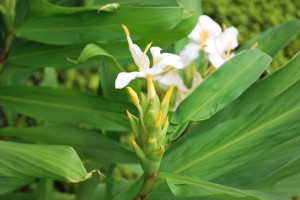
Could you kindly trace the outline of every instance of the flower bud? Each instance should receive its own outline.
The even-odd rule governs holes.
[[[125,111],[127,111],[127,115],[131,125],[134,135],[134,136],[138,138],[139,134],[139,119],[133,115],[127,110]]]
[[[166,93],[164,98],[161,104],[161,109],[160,107],[162,114],[162,121],[164,121],[168,113],[169,108],[170,100],[174,87],[174,85],[172,85],[168,90]]]
[[[141,95],[141,99],[140,103],[143,110],[146,111],[148,105],[148,101],[144,94],[142,92]]]
[[[131,100],[133,104],[137,107],[139,107],[140,106],[139,101],[139,99],[136,93],[131,87],[127,87],[127,90]]]
[[[132,138],[131,143],[136,154],[140,159],[145,159],[146,157],[145,153],[144,152],[137,142],[133,139]]]
[[[150,75],[148,75],[147,78],[148,87],[148,91],[149,99],[151,99],[155,97],[156,96],[156,92],[152,79]]]
[[[144,151],[146,155],[149,155],[150,154],[156,150],[157,150],[159,146],[157,142],[157,139],[153,137],[149,137],[146,142],[146,143],[144,147]]]
[[[165,149],[162,145],[160,148],[152,153],[148,156],[150,160],[158,162],[161,160],[163,155],[165,151]]]

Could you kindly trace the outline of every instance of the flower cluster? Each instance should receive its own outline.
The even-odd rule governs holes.
[[[238,46],[238,42],[237,38],[238,34],[238,30],[234,27],[224,28],[225,30],[223,32],[220,26],[214,21],[210,17],[203,15],[199,17],[197,25],[189,35],[190,41],[180,53],[180,57],[184,60],[184,66],[186,66],[199,57],[199,51],[202,50],[208,54],[208,58],[209,60],[215,68],[219,68],[222,64],[235,55],[230,52]]]
[[[123,72],[119,74],[114,85],[118,90],[128,85],[130,81],[136,78],[141,78],[151,76],[164,89],[166,89],[173,85],[176,87],[176,103],[174,109],[184,99],[201,83],[203,79],[198,70],[200,68],[195,66],[195,62],[199,57],[201,52],[204,53],[204,57],[202,61],[202,65],[208,60],[214,69],[218,68],[225,62],[234,56],[232,52],[238,45],[238,30],[234,27],[224,28],[224,30],[214,21],[210,17],[203,15],[199,17],[198,22],[188,37],[190,41],[179,54],[179,56],[169,53],[161,53],[161,48],[157,47],[151,47],[151,43],[149,43],[143,52],[139,46],[133,43],[130,37],[130,34],[126,26],[122,25],[126,35],[129,46],[129,49],[135,63],[138,67],[138,71],[132,72]],[[153,59],[152,63],[152,67],[150,67],[150,60],[146,53],[150,50]],[[184,80],[182,78],[182,74],[179,73],[179,69],[183,69],[186,76]],[[208,68],[209,70],[204,75],[210,72],[212,68]]]
[[[224,32],[219,25],[209,17],[205,15],[199,17],[198,24],[197,22],[196,26],[188,36],[190,41],[179,54],[180,58],[182,59],[183,65],[183,70],[190,67],[193,69],[188,71],[191,75],[187,77],[192,77],[190,81],[190,87],[187,87],[182,78],[176,69],[171,70],[159,75],[155,76],[154,79],[159,83],[162,88],[167,88],[172,85],[176,86],[177,91],[175,108],[185,98],[204,80],[196,68],[194,62],[199,56],[201,51],[205,53],[206,56],[210,62],[215,68],[219,68],[222,64],[235,55],[230,51],[234,49],[238,46],[238,39],[237,41],[238,32],[236,28],[233,27],[225,28]]]

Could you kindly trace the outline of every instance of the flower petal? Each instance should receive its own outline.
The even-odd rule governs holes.
[[[176,68],[179,69],[183,67],[183,64],[180,57],[174,54],[168,53],[160,53],[161,49],[162,48],[156,47],[151,47],[150,49],[153,59],[153,67],[146,71],[150,74],[153,75],[161,73],[165,70],[166,67],[171,66]]]
[[[138,77],[144,77],[146,76],[146,72],[144,71],[140,72],[123,72],[119,73],[116,79],[115,83],[115,87],[116,89],[120,89],[123,88],[127,85],[134,79]]]
[[[225,51],[235,49],[238,45],[238,30],[234,27],[230,27],[228,28],[221,34],[220,39],[222,43],[223,43],[225,47]]]
[[[190,34],[188,36],[192,41],[196,43],[200,43],[200,33],[202,30],[200,25],[198,21],[196,25]]]
[[[225,47],[220,38],[221,37],[211,37],[207,39],[205,43],[205,49],[204,47],[205,52],[212,54],[223,54],[225,51]]]
[[[130,33],[127,27],[123,24],[122,25],[122,26],[126,35],[127,41],[128,41],[129,49],[131,53],[135,63],[139,68],[140,71],[145,70],[149,68],[150,64],[149,58],[145,55],[143,55],[143,53],[139,46],[133,43],[130,37]]]
[[[127,38],[129,46],[129,49],[131,53],[135,63],[139,68],[140,71],[148,69],[150,65],[150,61],[147,55],[143,56],[143,58],[142,59],[143,52],[138,45],[134,44],[129,36]]]
[[[222,57],[218,54],[209,54],[209,60],[215,68],[218,68],[225,62]]]
[[[183,63],[183,67],[187,66],[188,65],[194,60],[199,57],[199,44],[197,44],[192,42],[188,44],[184,47],[184,48],[179,54],[179,55],[181,58]]]
[[[215,37],[221,34],[222,30],[219,24],[218,24],[208,16],[206,15],[202,15],[200,16],[199,17],[199,23],[201,27],[202,31],[207,31],[208,33],[208,37]]]
[[[176,69],[172,69],[161,75],[154,76],[153,79],[158,82],[159,85],[164,89],[166,89],[173,85],[177,87],[180,90],[184,91],[188,91],[188,89],[183,82],[181,77]]]

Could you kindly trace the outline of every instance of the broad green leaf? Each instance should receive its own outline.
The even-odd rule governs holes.
[[[46,0],[36,0],[31,2],[30,8],[28,13],[27,18],[38,17],[56,14],[72,14],[77,12],[93,10],[104,11],[113,11],[119,7],[119,4],[115,3],[112,3],[102,4],[98,6],[91,6],[71,7],[66,7],[53,4],[50,3]]]
[[[255,83],[242,94],[242,95],[211,118],[208,120],[202,122],[191,130],[190,134],[196,134],[200,131],[204,132],[225,121],[234,118],[246,116],[254,110],[261,104],[265,101],[274,97],[278,95],[286,90],[298,81],[300,80],[300,72],[299,68],[300,62],[300,53],[298,53],[287,64],[278,70],[268,76],[262,80],[260,80]]]
[[[249,41],[243,46],[240,49],[240,51],[248,49],[253,45],[258,42],[258,48],[265,52],[271,56],[273,57],[284,47],[300,33],[300,19],[295,19],[297,20],[290,21],[272,28],[266,31],[257,37]]]
[[[300,159],[300,153],[299,155],[300,147],[300,136],[295,137],[272,148],[271,148],[261,155],[256,157],[250,161],[234,169],[220,177],[215,180],[219,183],[225,183],[228,185],[251,189],[255,188],[260,190],[265,188],[267,186],[261,187],[257,187],[261,184],[255,184],[258,182],[264,182],[263,180],[273,176],[283,169],[285,172],[287,167],[290,170],[289,173],[284,176],[280,176],[276,175],[277,179],[276,181],[279,182],[291,176],[294,176],[300,173],[297,169],[296,173],[289,165],[295,161]],[[299,125],[295,125],[288,128],[285,132],[291,135],[297,135],[299,132]],[[297,191],[300,195],[300,191],[298,186],[289,187],[290,191]],[[281,193],[284,190],[277,190],[280,187],[276,187],[276,190],[273,190]],[[287,195],[293,195],[296,193],[290,193]],[[254,188],[253,185],[258,185]],[[300,180],[298,180],[299,185]],[[293,181],[296,183],[297,181]],[[283,194],[287,194],[286,192]]]
[[[23,193],[19,192],[17,193],[12,193],[4,195],[0,195],[0,200],[5,200],[9,199],[10,200],[32,200],[36,198],[36,194],[34,193]]]
[[[115,72],[110,66],[107,62],[98,62],[98,72],[100,79],[100,84],[101,94],[105,97],[112,99],[117,99],[125,101],[129,100],[128,99],[128,95],[126,90],[125,89],[121,90],[115,88],[115,81],[117,77],[118,73]],[[130,85],[132,86],[133,81]]]
[[[131,130],[126,114],[126,109],[132,110],[133,106],[130,104],[104,99],[103,97],[99,96],[85,94],[81,92],[76,91],[50,88],[40,87],[16,86],[12,86],[10,87],[4,87],[0,88],[0,104],[2,107],[11,109],[17,112],[50,122],[72,124],[76,124],[85,125],[105,130],[120,131],[127,131]]]
[[[299,81],[283,93],[267,101],[260,106],[248,116],[230,120],[220,124],[212,129],[202,133],[199,129],[197,135],[188,134],[170,148],[166,153],[161,164],[161,171],[177,173],[191,174],[204,180],[213,180],[247,163],[271,149],[276,147],[281,144],[299,135],[300,126],[299,122],[300,116],[300,95],[299,91],[300,83]],[[256,169],[258,171],[264,169]]]
[[[80,159],[76,153],[72,148],[67,146],[49,145],[38,145],[17,143],[5,141],[0,141],[0,164],[1,162],[0,171],[0,177],[21,178],[44,178],[67,181],[72,182],[78,182],[84,180],[90,176],[86,171]]]
[[[33,200],[33,199],[36,200],[36,194],[34,193],[27,193],[17,192],[19,193],[15,193],[7,194],[2,196],[1,194],[0,199],[1,200]],[[74,194],[66,193],[55,192],[54,195],[53,199],[58,200],[74,200],[75,198]]]
[[[94,42],[100,42],[104,43],[127,40],[126,39],[120,24],[125,24],[133,34],[132,35],[133,40],[146,37],[155,33],[164,32],[173,28],[182,20],[183,9],[178,7],[162,7],[158,8],[130,7],[121,7],[115,12],[108,13],[106,12],[101,12],[97,15],[97,11],[91,11],[79,12],[71,14],[60,14],[26,20],[15,32],[16,36],[22,38],[48,44],[63,45],[70,45]]]
[[[300,178],[300,174],[299,170],[300,164],[300,159],[299,159],[287,164],[287,166],[264,178],[256,182],[246,186],[247,188],[256,189],[254,188],[259,188],[262,190],[270,192],[278,191],[283,194],[290,195],[288,196],[300,195],[300,188],[298,187]]]
[[[38,43],[30,42],[25,42],[11,49],[8,59],[8,63],[31,67],[41,67],[45,66],[50,67],[70,67],[93,66],[97,66],[97,63],[92,59],[76,65],[74,62],[70,62],[69,60],[76,60],[79,56],[85,46],[84,45],[64,46],[55,46]],[[184,37],[189,34],[193,27],[196,22],[193,16],[185,18],[174,28],[168,31],[164,32],[156,32],[145,38],[134,40],[135,43],[143,47],[148,43],[152,41],[154,42],[153,45],[165,47]],[[124,40],[125,36],[122,37],[123,41],[113,42],[106,44],[96,44],[101,48],[109,54],[113,55],[119,62],[126,64],[133,62],[132,57],[128,48],[128,43]],[[123,34],[123,30],[121,29],[117,31]],[[134,37],[135,33],[132,31],[131,37]]]
[[[0,136],[13,137],[17,139],[21,139],[23,141],[39,143],[54,144],[59,145],[59,144],[72,146],[80,156],[86,159],[90,159],[95,160],[101,163],[109,164],[118,163],[126,163],[137,162],[137,158],[133,152],[125,148],[115,141],[112,140],[97,132],[75,127],[62,125],[49,125],[45,126],[41,126],[28,128],[4,128],[0,130]]]
[[[66,46],[54,46],[38,43],[30,42],[26,42],[22,44],[15,47],[11,49],[8,59],[8,63],[25,66],[30,67],[46,67],[44,66],[51,67],[73,67],[90,66],[94,66],[97,64],[89,61],[81,64],[76,64],[73,62],[68,61],[70,60],[74,60],[78,58],[80,54],[84,47],[84,45]]]
[[[32,180],[31,178],[19,179],[21,178],[11,178],[1,177],[0,180],[0,196],[7,193],[11,192],[33,181]]]
[[[245,191],[238,189],[210,182],[200,180],[194,177],[187,176],[162,172],[159,176],[166,178],[166,180],[171,190],[176,196],[185,197],[207,197],[215,199],[234,200],[242,199],[249,200],[273,200],[277,199],[288,200],[288,198],[280,197],[274,195],[262,193],[257,191]]]
[[[153,1],[145,0],[114,0],[113,2],[120,4],[122,6],[141,6],[158,7],[163,7],[161,6],[168,7],[166,6],[174,7],[178,6],[178,2],[175,0],[163,0],[165,1],[157,0],[151,0]],[[94,5],[99,5],[108,4],[112,2],[111,0],[91,0],[89,3],[89,4]]]
[[[235,99],[254,82],[267,67],[271,60],[269,56],[256,49],[242,52],[224,64],[223,66],[208,77],[179,105],[171,120],[171,123],[178,124],[193,120],[198,121],[208,119],[217,112]]]
[[[117,73],[123,71],[123,69],[122,68],[114,57],[108,53],[98,45],[93,43],[85,46],[85,48],[84,48],[76,61],[76,64],[84,62],[90,59],[97,58],[97,57],[104,58],[109,64],[112,69],[114,69],[115,73]]]
[[[25,67],[12,64],[7,64],[5,68],[1,71],[0,76],[0,84],[1,86],[14,85],[21,85],[27,82],[30,77],[38,69],[29,68],[25,68]]]

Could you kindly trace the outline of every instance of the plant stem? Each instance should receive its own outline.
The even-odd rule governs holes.
[[[14,38],[14,29],[9,29],[6,36],[3,49],[1,53],[0,54],[0,72],[4,66],[7,56],[8,53],[11,46],[12,42]]]
[[[134,200],[144,200],[147,195],[151,192],[155,184],[156,183],[155,178],[157,175],[158,174],[154,174],[146,176],[145,175],[144,182],[141,189],[140,190],[140,191],[136,197],[135,196]]]

